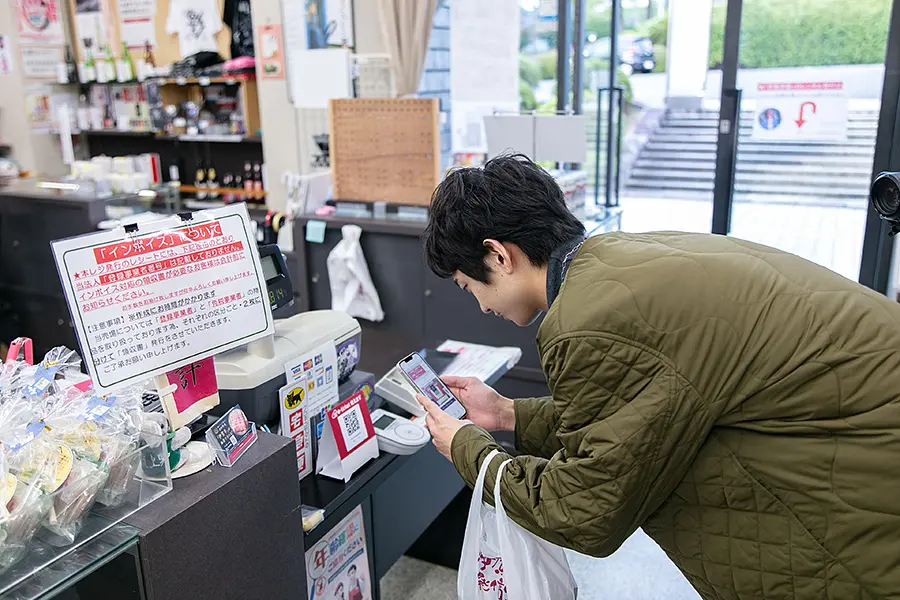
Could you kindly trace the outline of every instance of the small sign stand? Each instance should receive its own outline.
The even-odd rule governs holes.
[[[317,473],[335,479],[349,481],[353,474],[369,461],[379,456],[378,443],[364,394],[360,391],[327,411],[317,459]]]

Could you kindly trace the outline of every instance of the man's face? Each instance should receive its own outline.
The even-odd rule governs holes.
[[[512,322],[521,327],[526,327],[535,321],[540,314],[540,309],[535,307],[529,296],[525,292],[525,288],[514,275],[495,270],[489,273],[488,283],[483,283],[457,271],[453,278],[459,287],[475,296],[483,313],[493,314]]]

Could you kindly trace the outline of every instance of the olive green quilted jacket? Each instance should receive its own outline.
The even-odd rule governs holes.
[[[516,437],[521,454],[508,466],[501,483],[503,503],[516,522],[548,541],[595,556],[609,556],[640,526],[654,538],[705,599],[764,599],[842,600],[900,598],[900,305],[799,257],[751,243],[718,236],[662,233],[644,235],[610,234],[588,239],[572,262],[560,292],[538,332],[538,347],[552,398],[516,401]],[[453,463],[471,487],[484,457],[497,446],[486,431],[467,425],[453,439]],[[491,464],[485,489],[492,490],[500,459]]]

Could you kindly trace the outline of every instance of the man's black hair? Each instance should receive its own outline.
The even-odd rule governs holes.
[[[352,570],[357,570],[357,568],[355,564],[351,565],[350,566],[348,569],[348,572]]]
[[[489,239],[512,243],[519,247],[535,267],[547,264],[554,249],[574,237],[585,234],[583,224],[568,210],[562,191],[552,176],[523,154],[500,155],[490,160],[482,167],[457,169],[449,173],[434,191],[431,202],[429,222],[423,236],[426,263],[434,273],[443,278],[451,277],[457,270],[478,281],[488,283],[489,271],[484,262],[487,250],[482,241]]]

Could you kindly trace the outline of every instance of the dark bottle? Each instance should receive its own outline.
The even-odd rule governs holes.
[[[252,191],[254,187],[253,171],[251,164],[248,160],[244,165],[243,182],[243,186],[244,190],[248,191]]]
[[[225,173],[222,178],[221,187],[226,190],[230,190],[234,185],[234,176],[230,173]],[[224,191],[222,195],[224,203],[228,204],[233,202],[235,198],[233,192],[228,191]]]
[[[232,189],[239,190],[243,189],[243,178],[240,173],[236,173],[233,180]],[[232,201],[244,201],[244,195],[240,193],[235,193]]]
[[[195,179],[194,184],[197,189],[196,194],[196,198],[201,201],[207,197],[206,184],[206,171],[204,163],[201,160],[198,164],[195,174]]]
[[[69,83],[78,83],[78,75],[77,66],[72,53],[71,48],[67,46],[65,56],[66,74]]]
[[[206,184],[209,191],[208,193],[211,200],[217,200],[221,194],[218,192],[219,184],[217,177],[217,173],[214,165],[211,161],[207,170],[206,179]]]
[[[253,168],[253,190],[260,193],[263,189],[262,173],[260,163],[254,163]]]

